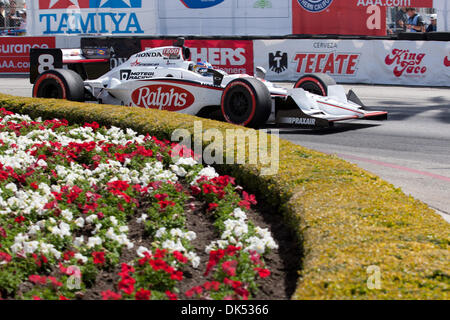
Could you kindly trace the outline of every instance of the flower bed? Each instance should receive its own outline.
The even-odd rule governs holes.
[[[100,272],[117,272],[117,282],[112,288],[101,292],[103,299],[174,299],[183,298],[232,299],[250,299],[258,290],[257,279],[269,277],[271,273],[266,267],[263,257],[277,246],[269,231],[257,226],[248,219],[249,208],[256,203],[255,197],[236,187],[233,177],[219,176],[213,168],[198,164],[189,150],[190,157],[179,157],[180,147],[150,136],[139,135],[131,129],[124,131],[116,127],[104,128],[95,123],[87,123],[83,126],[69,125],[67,121],[58,119],[42,121],[0,109],[0,298],[33,299],[67,299],[84,298],[84,292],[95,286]],[[186,228],[186,209],[195,207],[192,199],[199,201],[205,208],[204,213],[210,217],[220,237],[203,249],[209,254],[209,261],[201,261],[192,244],[197,234]],[[184,280],[183,270],[188,266],[204,270],[205,279],[188,290],[179,293],[180,282]],[[149,241],[146,247],[129,239],[129,224],[132,219],[142,226]],[[123,262],[123,254],[125,250],[134,252],[134,256]]]

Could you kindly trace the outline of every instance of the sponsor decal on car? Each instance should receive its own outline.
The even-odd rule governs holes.
[[[315,126],[316,124],[316,119],[312,118],[307,118],[289,117],[284,117],[279,119],[279,122],[284,124],[301,125]]]
[[[427,71],[427,67],[422,64],[426,55],[425,53],[416,53],[409,50],[397,49],[393,49],[391,53],[386,56],[385,61],[386,65],[390,66],[394,66],[393,72],[396,77],[425,75]]]
[[[186,40],[186,46],[190,48],[191,54],[190,60],[194,62],[207,61],[212,64],[215,68],[222,70],[230,74],[247,74],[252,75],[254,71],[253,41],[249,40]],[[157,39],[153,40],[141,40],[142,50],[166,46],[170,46],[173,44],[173,40],[164,40]]]
[[[175,86],[169,85],[157,84],[155,85],[150,85],[137,88],[131,95],[133,104],[139,107],[148,108],[171,111],[179,111],[190,107],[195,101],[194,95],[185,89]]]
[[[298,64],[295,72],[304,74],[307,73],[327,73],[333,75],[352,76],[356,74],[356,73],[361,56],[361,54],[357,53],[349,54],[351,53],[342,53],[332,52],[330,53],[297,53],[294,58],[294,62]]]
[[[124,81],[129,80],[145,80],[150,79],[154,77],[154,72],[132,72],[134,71],[127,69],[129,70],[121,70],[120,73],[120,79]]]
[[[140,58],[148,58],[163,57],[163,54],[160,52],[140,52],[142,53],[138,53],[133,57]]]
[[[326,9],[332,4],[333,0],[298,0],[298,3],[307,11],[315,13],[316,12],[320,12]]]
[[[163,48],[162,55],[165,57],[169,59],[180,59],[181,53],[181,49],[179,48],[165,48],[164,50]]]
[[[276,53],[269,53],[269,69],[279,74],[287,70],[288,68],[288,56],[287,52],[281,53],[281,51],[277,51]]]
[[[89,33],[93,34],[102,33],[120,34],[129,33],[144,33],[136,12],[138,8],[142,8],[142,0],[39,0],[39,9],[44,12],[39,14],[39,22],[44,26],[44,30],[43,34],[84,34]],[[82,9],[96,9],[95,12],[86,12]],[[82,10],[82,14],[80,11],[71,13],[70,11],[75,9]]]

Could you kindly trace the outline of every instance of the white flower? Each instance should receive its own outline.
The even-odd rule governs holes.
[[[171,236],[180,238],[184,235],[181,229],[177,228],[173,229],[171,229],[170,232]]]
[[[155,235],[156,238],[161,238],[165,236],[166,234],[166,229],[167,228],[163,227],[158,230],[157,231]]]
[[[184,234],[184,238],[190,241],[192,241],[196,239],[197,237],[196,233],[192,231],[189,231]]]
[[[184,168],[177,165],[171,165],[170,167],[172,171],[176,174],[181,177],[185,177],[187,175],[187,171]]]
[[[82,228],[84,227],[85,222],[83,218],[81,217],[80,217],[74,221],[77,227]]]
[[[179,165],[193,166],[199,163],[196,162],[198,161],[196,161],[192,158],[181,158],[177,161],[176,165],[181,166]]]
[[[73,215],[71,211],[66,209],[61,212],[62,217],[63,217],[68,221],[72,221],[73,217]]]
[[[13,192],[17,192],[17,190],[18,190],[16,185],[14,183],[10,183],[6,185],[5,188],[6,189],[7,189]]]
[[[96,246],[100,246],[103,242],[101,238],[99,237],[90,237],[88,240],[87,247],[90,248],[94,248]]]
[[[78,260],[78,261],[81,260],[83,264],[87,263],[88,259],[88,258],[79,253],[76,253],[74,256],[74,258]]]
[[[47,167],[47,162],[42,159],[40,159],[37,163],[37,165],[43,167]]]
[[[137,255],[142,258],[145,257],[145,253],[147,253],[151,255],[153,253],[150,250],[145,247],[141,246],[137,249]]]
[[[238,208],[236,208],[233,212],[233,214],[232,215],[238,219],[242,220],[246,220],[247,219],[247,215],[246,214],[242,209]]]
[[[98,219],[98,216],[93,214],[93,215],[88,216],[85,220],[88,224],[91,224]]]
[[[111,223],[115,226],[118,224],[118,221],[116,217],[112,216],[110,218]]]
[[[141,217],[137,219],[137,223],[141,224],[141,223],[145,222],[148,216],[147,214],[142,214],[142,215]]]
[[[79,248],[83,245],[84,241],[84,236],[79,236],[81,237],[76,237],[74,241],[74,246]]]

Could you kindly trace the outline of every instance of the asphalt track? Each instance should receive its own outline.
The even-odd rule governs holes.
[[[384,110],[389,112],[389,120],[381,122],[377,121],[355,121],[337,124],[333,129],[313,130],[284,129],[280,131],[281,137],[303,146],[330,154],[334,154],[380,176],[405,192],[426,203],[450,222],[450,88],[428,88],[352,85],[346,89],[353,88],[370,110]],[[27,79],[15,78],[0,78],[0,92],[21,96],[31,96],[31,87]],[[282,86],[290,86],[286,82]]]

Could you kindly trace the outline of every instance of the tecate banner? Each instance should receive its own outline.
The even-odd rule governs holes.
[[[185,45],[191,49],[191,60],[194,62],[207,61],[212,64],[215,68],[220,69],[231,74],[248,74],[253,75],[254,69],[254,65],[253,40],[186,40]],[[173,44],[173,40],[161,40],[157,39],[153,40],[141,40],[142,50],[164,46],[170,46]]]
[[[42,35],[69,35],[92,34],[131,35],[132,34],[152,34],[156,33],[155,4],[155,0],[27,0],[27,7],[31,17],[27,26],[27,31],[29,34]]]
[[[30,50],[34,48],[55,48],[55,37],[0,37],[0,73],[28,73],[30,66],[29,58],[30,56]]]
[[[255,58],[255,66],[263,66],[267,71],[267,79],[284,81],[288,80],[295,81],[302,75],[312,73],[326,73],[332,76],[337,82],[349,83],[412,85],[450,86],[450,71],[449,67],[450,53],[450,43],[446,42],[425,41],[341,40],[255,40],[254,44]]]

